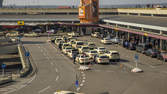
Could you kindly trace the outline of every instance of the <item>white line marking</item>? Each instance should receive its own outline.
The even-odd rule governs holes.
[[[82,83],[86,82],[84,81],[86,80],[82,80]]]
[[[56,82],[59,78],[59,77],[58,75],[56,78]]]
[[[55,68],[55,71],[58,72],[58,70],[59,69]]]
[[[78,92],[80,89],[80,87],[78,87],[77,90]]]
[[[83,83],[81,83],[80,86],[83,86]]]
[[[83,74],[85,72],[82,71],[81,73]]]
[[[38,92],[39,94],[45,91],[51,87],[49,86],[47,86],[47,87],[43,89]]]
[[[86,78],[87,77],[83,77],[84,81]]]

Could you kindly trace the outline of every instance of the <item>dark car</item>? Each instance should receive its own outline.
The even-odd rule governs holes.
[[[149,44],[141,43],[139,43],[136,47],[136,51],[144,54],[147,49],[151,48]]]
[[[134,43],[129,43],[128,45],[128,49],[132,50],[136,50],[136,44]]]
[[[157,56],[157,58],[166,62],[167,60],[167,52],[160,52]]]
[[[149,56],[153,57],[157,57],[157,56],[159,53],[160,52],[156,49],[147,49],[145,52],[146,55]]]

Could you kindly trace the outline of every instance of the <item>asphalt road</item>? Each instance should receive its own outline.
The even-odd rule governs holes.
[[[116,16],[112,15],[100,15],[100,18],[105,18],[118,21],[128,22],[142,24],[157,26],[167,27],[166,21],[167,23],[167,18],[165,17],[155,17],[147,16],[149,17],[143,16],[135,16],[119,15],[120,16],[114,15]],[[78,15],[66,15],[58,14],[60,15],[54,14],[50,15],[0,15],[0,19],[62,19],[67,20],[65,19],[79,20],[78,17]]]
[[[25,82],[22,82],[22,85],[18,84],[19,85],[16,85],[14,90],[11,89],[11,90],[4,92],[4,94],[54,94],[52,93],[58,90],[73,90],[75,83],[77,71],[75,71],[75,67],[72,63],[68,58],[63,56],[59,50],[54,47],[53,46],[53,45],[47,42],[46,43],[47,38],[24,38],[23,41],[23,43],[25,46],[30,52],[32,56],[33,62],[36,64],[38,72],[32,77],[28,79],[30,80],[27,82],[28,78]],[[7,87],[2,90],[3,91],[7,90],[12,87]],[[18,87],[20,88],[17,88]]]
[[[139,54],[139,68],[143,69],[145,71],[142,73],[137,74],[135,73],[131,73],[129,69],[126,67],[121,68],[119,65],[111,65],[113,64],[106,65],[102,65],[98,64],[92,65],[92,69],[91,71],[87,71],[85,72],[86,76],[85,86],[82,88],[81,87],[81,92],[85,92],[87,94],[166,94],[167,92],[166,88],[167,84],[166,77],[167,79],[167,68],[166,70],[167,64],[163,64],[162,61],[158,60],[154,58],[149,57],[142,54]],[[121,56],[121,61],[118,63],[124,63],[129,64],[133,66],[135,66],[134,60],[134,56],[136,53],[135,51],[131,51],[116,45],[105,45],[101,44],[99,39],[95,38],[92,38],[88,36],[86,37],[81,37],[78,39],[83,40],[95,42],[97,46],[100,46],[105,47],[109,50],[115,50],[119,51]]]
[[[142,54],[139,54],[139,65],[137,65],[145,71],[142,73],[131,73],[128,68],[124,67],[122,68],[118,65],[109,64],[105,65],[97,64],[91,65],[91,70],[81,72],[80,76],[79,85],[79,91],[88,94],[167,94],[167,80],[166,82],[167,74],[167,64],[163,64],[162,61],[146,56]],[[53,47],[51,44],[46,42],[47,38],[43,37],[38,38],[24,38],[24,44],[29,50],[33,58],[33,60],[37,66],[38,72],[33,77],[24,79],[20,83],[22,84],[17,83],[10,87],[7,87],[3,89],[0,89],[0,92],[6,90],[6,92],[1,94],[24,94],[22,93],[29,94],[53,94],[54,91],[59,90],[73,90],[74,85],[76,78],[76,74],[78,74],[78,71],[74,69],[78,68],[78,65],[73,65],[71,60],[65,56],[61,54],[61,53],[58,49]],[[105,45],[101,44],[99,39],[88,37],[88,36],[78,38],[82,40],[95,42],[97,46],[103,46],[108,49],[113,49],[119,51],[121,56],[121,61],[118,63],[124,63],[129,64],[133,66],[135,65],[134,61],[134,57],[135,51],[130,51],[119,46],[115,45]],[[13,91],[7,90],[11,88],[15,88]],[[16,87],[22,86],[19,88]]]

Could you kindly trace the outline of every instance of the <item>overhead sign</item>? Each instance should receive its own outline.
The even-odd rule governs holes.
[[[2,64],[1,67],[3,70],[6,66],[6,64]]]
[[[139,58],[138,54],[135,54],[134,58],[136,59],[134,60],[138,60]]]
[[[17,24],[20,25],[24,25],[24,21],[18,21]]]
[[[79,82],[80,81],[76,80],[75,85],[77,87],[79,87]]]
[[[31,55],[29,54],[31,53],[27,52],[26,51],[25,56],[29,57]]]
[[[85,7],[83,6],[81,7],[79,7],[79,18],[85,18],[86,17],[85,14]]]
[[[144,33],[144,36],[148,36],[148,34],[146,33]]]

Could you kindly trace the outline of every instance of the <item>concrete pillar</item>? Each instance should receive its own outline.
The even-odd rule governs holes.
[[[46,25],[46,31],[48,31],[48,25]]]
[[[130,41],[130,33],[128,31],[128,41]]]
[[[163,42],[162,41],[164,40],[160,40],[160,52],[162,50]]]
[[[144,36],[142,36],[142,43],[144,43]]]

